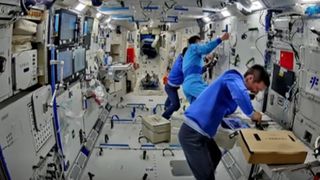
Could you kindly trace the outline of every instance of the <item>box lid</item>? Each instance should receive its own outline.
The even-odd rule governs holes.
[[[250,152],[256,152],[254,153],[263,152],[274,152],[287,154],[301,152],[307,152],[307,150],[303,144],[296,138],[292,132],[283,130],[275,131],[263,131],[252,129],[242,129],[241,131],[241,135],[247,146]]]
[[[242,129],[240,132],[240,136],[238,142],[246,159],[249,163],[256,164],[291,164],[304,163],[307,155],[307,150],[303,143],[294,136],[292,132],[288,131],[279,130],[275,131],[261,131],[253,129]]]
[[[151,116],[143,117],[143,120],[144,122],[154,126],[166,125],[170,124],[170,121],[167,120],[161,116],[157,115],[149,115]]]
[[[159,133],[164,132],[170,131],[171,127],[170,121],[166,119],[161,116],[157,115],[151,115],[142,118],[142,124],[146,126],[146,127],[152,131],[157,132]]]

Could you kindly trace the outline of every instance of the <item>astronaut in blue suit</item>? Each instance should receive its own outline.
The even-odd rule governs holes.
[[[183,82],[184,78],[182,70],[183,57],[188,48],[185,47],[182,52],[183,53],[179,54],[169,74],[167,83],[165,86],[165,90],[168,96],[168,97],[165,102],[165,109],[166,109],[162,115],[165,118],[169,120],[172,115],[174,112],[179,110],[180,106],[180,101],[178,93],[178,90]]]
[[[168,96],[168,97],[165,102],[165,110],[161,117],[163,117],[169,120],[174,112],[179,110],[180,106],[180,101],[178,93],[178,89],[179,89],[181,84],[183,83],[184,79],[183,71],[182,70],[183,58],[187,49],[188,48],[184,48],[182,53],[178,55],[178,56],[169,74],[167,83],[165,86],[165,90]],[[209,67],[213,65],[209,61],[209,63],[203,66],[201,74],[202,73],[206,72],[207,68],[211,68]],[[209,58],[213,56],[210,54],[205,57],[210,61]]]
[[[194,101],[203,90],[208,86],[204,81],[202,77],[202,73],[203,61],[202,56],[206,55],[213,51],[222,41],[229,39],[229,35],[228,33],[224,33],[221,37],[209,42],[205,44],[201,44],[200,42],[201,40],[199,36],[192,36],[188,41],[189,45],[184,57],[183,66],[184,81],[183,84],[183,91],[186,97],[190,104]]]
[[[192,172],[197,180],[210,180],[215,179],[214,174],[215,170],[218,165],[222,155],[219,148],[213,138],[217,131],[219,125],[224,117],[233,113],[237,108],[239,106],[243,113],[249,117],[254,121],[261,121],[262,116],[261,113],[255,111],[251,103],[251,100],[248,91],[255,94],[266,89],[270,84],[269,76],[266,70],[261,65],[255,65],[247,70],[243,77],[237,70],[229,70],[221,75],[201,93],[198,97],[187,109],[185,113],[185,120],[180,129],[178,138]]]

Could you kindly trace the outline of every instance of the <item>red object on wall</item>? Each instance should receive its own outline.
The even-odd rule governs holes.
[[[288,70],[293,70],[294,64],[294,53],[290,51],[280,51],[280,66]]]
[[[134,48],[127,48],[127,63],[131,63],[134,64],[135,62],[135,53]]]

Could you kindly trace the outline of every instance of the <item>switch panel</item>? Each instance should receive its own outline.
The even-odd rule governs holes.
[[[46,87],[41,88],[33,93],[32,97],[32,101],[28,106],[30,115],[32,131],[36,151],[37,153],[50,138],[53,134],[54,130],[53,128],[52,111],[47,108],[47,106],[49,103],[51,99],[51,91],[49,86],[44,86]]]
[[[13,56],[15,67],[15,77],[14,75],[15,83],[15,90],[24,90],[38,83],[37,72],[37,50],[28,50],[30,51],[26,51],[15,54]]]
[[[305,143],[310,147],[313,148],[317,137],[320,136],[320,134],[319,130],[320,126],[299,113],[298,113],[295,118],[295,122],[293,126],[293,130],[294,134],[298,137]]]
[[[0,102],[6,99],[12,95],[12,85],[11,66],[11,51],[12,31],[12,26],[8,27],[10,28],[0,27],[0,85]]]

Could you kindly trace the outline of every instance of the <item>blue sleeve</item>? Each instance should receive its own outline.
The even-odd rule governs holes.
[[[174,63],[171,70],[172,71],[176,69],[180,70],[181,68],[182,70],[182,60],[183,60],[181,55],[178,55],[178,56],[174,62]]]
[[[209,53],[214,49],[222,42],[221,38],[217,38],[217,39],[206,44],[202,45],[197,45],[196,48],[196,52],[199,54],[204,55]]]
[[[236,78],[234,79],[228,79],[226,82],[226,84],[229,90],[234,101],[236,101],[236,102],[243,112],[249,117],[250,117],[253,115],[254,111],[249,95],[246,91],[246,89],[243,84],[242,80]]]
[[[202,74],[206,72],[207,69],[206,66],[203,66],[202,69]]]

